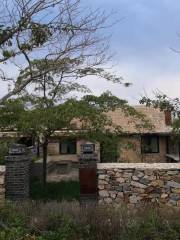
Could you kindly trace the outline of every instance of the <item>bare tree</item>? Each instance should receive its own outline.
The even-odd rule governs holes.
[[[109,16],[105,15],[100,9],[94,11],[83,9],[79,0],[0,0],[0,65],[0,81],[6,81],[10,82],[11,89],[0,99],[1,104],[7,99],[20,93],[28,87],[31,83],[35,84],[44,77],[50,79],[52,76],[56,81],[56,91],[61,86],[63,80],[74,82],[79,78],[89,75],[97,75],[111,81],[120,82],[122,79],[106,72],[102,66],[110,59],[107,53],[108,45],[107,37],[103,36],[101,30],[107,26]],[[4,67],[11,69],[12,65],[16,67],[17,73],[10,72],[10,74],[5,71]],[[53,92],[55,96],[57,91]]]

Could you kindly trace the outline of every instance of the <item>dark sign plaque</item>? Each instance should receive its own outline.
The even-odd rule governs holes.
[[[27,149],[25,145],[21,144],[12,144],[9,149],[9,154],[12,155],[21,155],[25,154]]]

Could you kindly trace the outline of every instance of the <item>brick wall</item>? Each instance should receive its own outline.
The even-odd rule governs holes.
[[[167,204],[165,205],[180,207],[180,163],[158,163],[154,164],[140,163],[101,163],[97,164],[98,174],[98,187],[99,203],[113,204],[112,203],[120,204],[124,202],[131,207],[139,207],[143,206],[147,203],[154,203]]]
[[[4,185],[5,181],[5,166],[0,166],[0,207],[3,206],[5,199],[5,183]]]
[[[10,156],[6,156],[5,161],[6,159],[6,177],[5,182],[6,194],[6,198],[10,200],[19,200],[28,199],[29,195],[29,188],[30,170],[31,156],[25,155],[16,155],[12,156],[8,155]]]

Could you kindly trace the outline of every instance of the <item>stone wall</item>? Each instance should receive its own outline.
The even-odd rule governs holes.
[[[98,187],[99,203],[103,203],[108,204],[115,203],[120,204],[124,201],[130,207],[139,207],[143,206],[147,203],[154,203],[167,204],[165,205],[180,207],[180,163],[155,163],[151,164],[145,163],[99,163],[97,165],[98,183]]]
[[[0,207],[4,205],[5,197],[5,183],[4,185],[5,181],[5,166],[0,166]]]

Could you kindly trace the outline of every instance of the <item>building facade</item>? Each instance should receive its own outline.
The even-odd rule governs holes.
[[[152,125],[152,129],[136,129],[137,122],[132,121],[132,119],[124,114],[120,109],[107,113],[111,117],[114,124],[121,126],[125,134],[121,135],[118,150],[118,158],[115,160],[118,162],[145,162],[149,163],[173,161],[172,153],[170,154],[171,150],[175,145],[171,142],[170,138],[172,129],[171,126],[171,116],[169,112],[163,112],[157,109],[149,107],[139,106],[135,106],[135,109],[141,113],[149,120]],[[57,136],[51,138],[48,148],[48,152],[52,160],[61,161],[69,161],[78,162],[78,157],[81,151],[81,145],[87,142],[88,140],[77,139],[59,138]],[[93,143],[95,147],[94,148],[98,155],[98,160],[102,162],[104,161],[101,157],[101,147],[100,143]],[[177,150],[176,155],[179,154]]]

